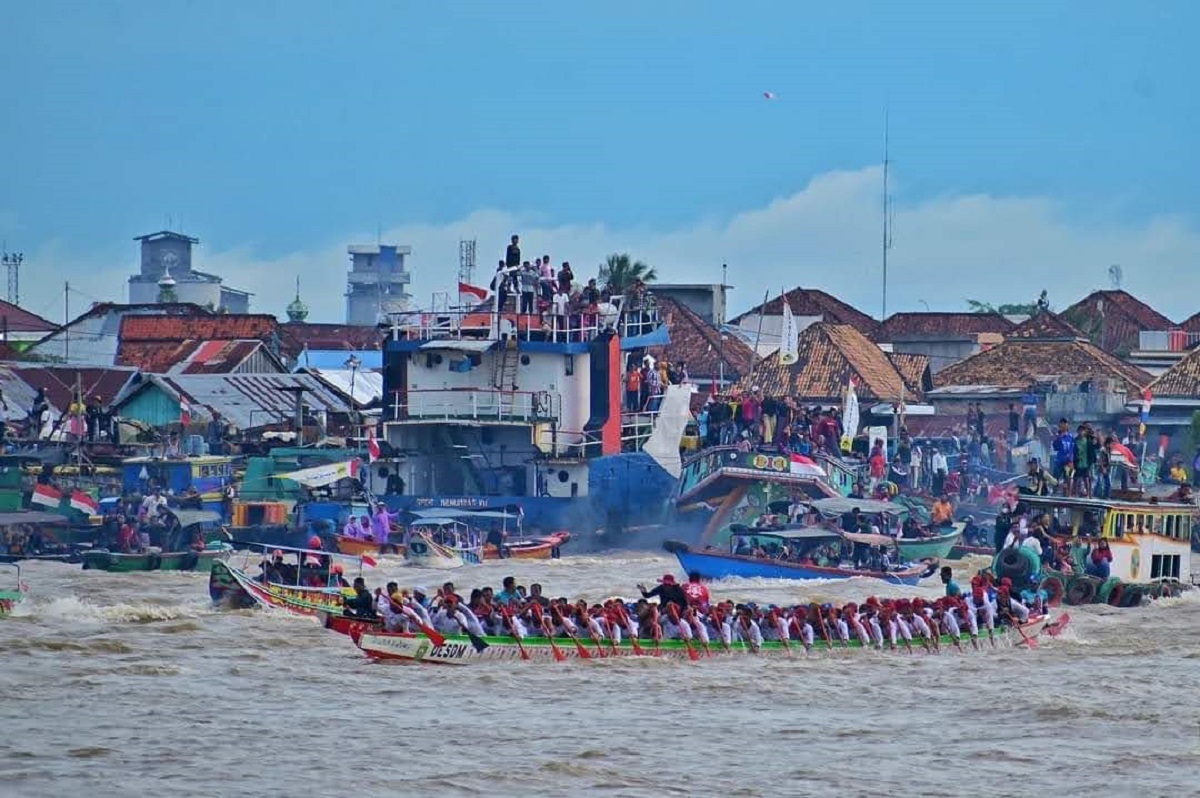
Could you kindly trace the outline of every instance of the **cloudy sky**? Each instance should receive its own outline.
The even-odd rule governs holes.
[[[55,319],[63,315],[63,283],[70,280],[73,311],[98,298],[120,300],[138,259],[132,236],[172,226],[202,239],[195,265],[256,293],[255,309],[282,314],[298,276],[315,320],[340,321],[347,243],[382,240],[410,244],[418,303],[454,286],[459,238],[475,238],[484,271],[500,256],[509,233],[520,232],[529,255],[548,254],[585,274],[610,251],[626,251],[656,266],[662,281],[718,281],[727,262],[735,312],[795,284],[823,288],[878,316],[881,311],[882,142],[888,109],[894,227],[887,310],[963,309],[967,298],[1023,302],[1045,288],[1059,308],[1109,282],[1109,265],[1121,264],[1125,286],[1177,320],[1200,309],[1200,175],[1191,146],[1200,131],[1200,102],[1190,83],[1200,64],[1190,41],[1200,10],[1187,2],[1009,2],[986,9],[958,2],[816,4],[759,2],[457,3],[184,2],[79,4],[48,0],[9,9],[12,32],[0,54],[0,98],[7,123],[0,127],[0,238],[26,255],[21,304]]]

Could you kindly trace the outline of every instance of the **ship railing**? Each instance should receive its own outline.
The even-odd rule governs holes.
[[[490,308],[471,309],[453,308],[390,314],[388,318],[392,340],[440,340],[469,338],[491,340],[514,335],[522,340],[562,343],[585,343],[610,330],[625,338],[648,334],[659,328],[662,323],[656,306],[644,305],[634,309],[622,309],[619,302],[560,314],[542,308],[536,313],[498,312]]]
[[[602,451],[602,441],[599,433],[581,430],[566,430],[550,427],[540,431],[538,445],[548,457],[555,458],[584,459],[600,455]]]
[[[622,413],[621,430],[622,452],[639,451],[652,434],[660,411],[648,411],[626,412]]]
[[[393,392],[392,400],[389,404],[389,420],[420,420],[425,419],[472,420],[532,423],[557,419],[561,414],[562,399],[559,393],[547,391],[516,391],[489,389],[459,388],[455,389],[422,389]]]

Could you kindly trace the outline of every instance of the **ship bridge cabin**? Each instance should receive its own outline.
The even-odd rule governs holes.
[[[467,311],[449,308],[392,315],[384,359],[384,460],[391,462],[392,486],[409,495],[573,497],[587,495],[587,461],[600,456],[639,450],[654,426],[651,414],[622,412],[624,371],[629,351],[668,344],[668,335],[653,306],[624,307],[618,296],[592,313],[498,314],[484,306]]]

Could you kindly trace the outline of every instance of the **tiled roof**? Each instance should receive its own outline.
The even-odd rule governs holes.
[[[1024,388],[1046,378],[1089,379],[1115,378],[1122,380],[1129,391],[1139,390],[1153,380],[1150,375],[1084,340],[1046,340],[1011,338],[992,348],[978,353],[936,373],[935,384],[939,387],[953,385],[981,385]]]
[[[874,340],[885,342],[912,337],[931,338],[961,338],[986,333],[1006,334],[1014,327],[1013,323],[1000,314],[993,313],[945,312],[908,312],[894,314],[880,324]]]
[[[382,349],[386,332],[375,326],[348,325],[289,322],[278,326],[281,353],[294,360],[305,348],[317,350],[363,351],[367,350]]]
[[[258,340],[240,340],[236,341],[213,341],[201,343],[193,354],[175,372],[182,374],[226,374],[232,372],[257,353],[263,352],[265,356],[270,357],[263,342]]]
[[[1149,387],[1153,397],[1200,398],[1200,349],[1194,349],[1182,359],[1152,382]]]
[[[909,391],[909,395],[923,395],[926,390],[932,387],[932,378],[930,368],[930,359],[928,355],[912,353],[894,353],[884,353],[902,377]]]
[[[16,333],[48,333],[59,329],[59,325],[39,316],[12,303],[0,299],[0,329]]]
[[[851,325],[866,336],[874,335],[879,327],[879,322],[845,302],[821,290],[798,287],[786,292],[785,296],[793,313],[797,316],[821,317],[822,322]],[[755,314],[770,316],[782,316],[782,298],[778,296],[732,319],[731,324],[737,324],[746,317]]]
[[[1190,333],[1196,333],[1200,332],[1200,311],[1180,323],[1179,328]]]
[[[665,357],[672,362],[684,361],[691,377],[717,378],[721,373],[720,363],[723,355],[725,379],[733,381],[749,373],[753,367],[756,359],[752,348],[735,335],[726,334],[722,343],[718,329],[683,304],[670,297],[656,296],[660,317],[664,319],[670,336],[670,344],[665,347],[652,347],[648,351],[656,357]]]
[[[853,326],[819,322],[811,325],[801,332],[798,341],[798,362],[790,366],[780,365],[778,355],[769,356],[758,363],[749,376],[743,378],[739,384],[744,390],[759,386],[765,395],[790,396],[803,401],[840,402],[851,377],[857,377],[859,398],[866,400],[889,400],[902,398],[918,399],[886,354]]]
[[[1015,327],[1006,337],[1011,338],[1044,339],[1074,339],[1087,337],[1077,328],[1060,316],[1048,311],[1040,311]]]
[[[152,316],[137,315],[127,316],[121,320],[120,337],[122,342],[131,341],[147,342],[151,341],[176,342],[188,340],[198,340],[202,341],[264,339],[275,333],[278,324],[274,316],[264,314],[216,315]]]
[[[1060,316],[1078,328],[1103,350],[1115,354],[1126,354],[1138,348],[1139,339],[1138,333],[1145,331],[1167,331],[1177,327],[1171,320],[1123,290],[1103,290],[1094,292],[1062,312]]]

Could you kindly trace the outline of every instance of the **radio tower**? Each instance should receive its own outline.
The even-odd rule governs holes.
[[[19,271],[25,255],[19,252],[13,253],[8,252],[6,246],[0,247],[3,251],[0,260],[7,272],[7,300],[14,305],[19,305]]]
[[[473,286],[473,275],[476,268],[476,239],[469,240],[460,240],[459,245],[459,268],[458,277],[460,282]]]

